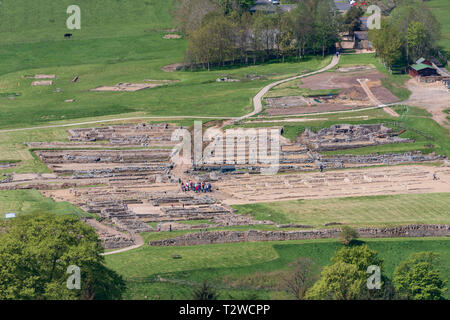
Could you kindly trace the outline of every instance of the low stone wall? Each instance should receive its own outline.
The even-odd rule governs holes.
[[[117,235],[113,236],[111,236],[103,238],[103,245],[104,249],[116,249],[128,247],[134,245],[135,243],[132,239]]]
[[[303,240],[310,239],[338,238],[340,229],[326,229],[322,230],[284,231],[258,231],[254,230],[244,231],[223,231],[194,233],[170,239],[152,241],[148,242],[150,246],[181,246],[244,242],[271,241]],[[445,236],[450,236],[450,225],[408,225],[389,228],[361,228],[357,229],[361,238],[379,238],[412,237]]]

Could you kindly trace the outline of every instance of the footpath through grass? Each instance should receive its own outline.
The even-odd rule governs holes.
[[[333,253],[343,246],[337,240],[304,240],[298,241],[241,243],[180,247],[153,247],[145,246],[138,249],[106,257],[107,265],[123,275],[127,280],[128,288],[125,297],[129,299],[191,299],[192,289],[201,284],[202,280],[212,280],[219,288],[222,299],[234,298],[241,299],[287,299],[291,298],[280,286],[291,262],[300,257],[311,257],[320,267],[329,264]],[[371,239],[365,240],[369,247],[377,251],[384,260],[385,266],[384,274],[391,276],[395,267],[412,253],[422,251],[433,251],[441,254],[441,263],[440,268],[444,279],[450,278],[450,253],[448,249],[450,238],[427,238],[415,239],[405,238],[403,239]],[[172,255],[180,255],[182,259],[173,259]],[[158,281],[162,278],[163,282]]]

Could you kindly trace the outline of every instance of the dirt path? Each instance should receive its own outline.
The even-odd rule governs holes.
[[[231,121],[224,121],[221,127],[225,127],[226,126],[249,118],[261,112],[263,107],[262,106],[262,99],[267,92],[271,89],[283,83],[302,78],[317,74],[328,70],[332,68],[338,64],[341,57],[333,56],[332,60],[329,65],[323,68],[313,72],[297,76],[292,77],[275,82],[268,85],[261,89],[258,93],[253,99],[254,110],[250,113],[241,117],[232,119]]]
[[[266,86],[258,92],[258,93],[253,99],[254,111],[248,114],[236,119],[235,121],[239,121],[248,118],[261,112],[262,110],[262,99],[267,92],[274,87],[286,82],[306,77],[326,71],[332,68],[338,64],[340,57],[334,56],[330,64],[323,68],[313,72],[289,78],[275,82]]]
[[[366,83],[370,80],[366,79],[358,79],[358,81],[361,85],[361,86],[366,93],[369,98],[376,106],[383,107],[383,110],[390,115],[394,117],[399,117],[399,114],[392,109],[381,102],[380,102],[372,92]]]

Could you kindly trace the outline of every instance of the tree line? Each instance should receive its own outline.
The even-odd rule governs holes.
[[[405,1],[405,3],[395,8],[388,17],[382,19],[381,24],[381,29],[369,30],[369,37],[376,51],[376,55],[380,57],[382,61],[390,70],[394,67],[402,69],[408,66],[421,57],[429,58],[434,55],[437,49],[437,44],[440,38],[440,24],[429,9],[421,4],[416,4],[412,5],[409,1]]]
[[[264,13],[255,13],[251,14],[248,10],[252,1],[198,0],[182,0],[176,9],[175,16],[181,30],[185,33],[188,40],[187,48],[185,57],[186,63],[192,66],[201,66],[209,69],[213,66],[231,64],[250,64],[263,63],[270,59],[279,59],[283,61],[287,57],[295,56],[301,58],[310,53],[324,55],[334,51],[335,43],[339,41],[339,33],[343,25],[343,17],[337,12],[333,0],[307,0],[299,2],[296,9],[286,12],[276,7],[276,12],[270,14]]]
[[[299,300],[446,300],[446,285],[447,281],[443,279],[440,270],[440,254],[432,252],[417,252],[412,254],[395,268],[392,277],[385,275],[384,259],[379,257],[377,252],[362,242],[355,239],[358,235],[357,231],[345,225],[341,232],[341,241],[345,246],[337,251],[331,259],[331,264],[320,268],[310,257],[300,257],[289,264],[289,270],[282,279],[283,283],[282,288],[293,298]],[[193,291],[193,298],[197,300],[214,300],[220,297],[220,293],[215,286],[210,283],[203,282],[203,286]]]

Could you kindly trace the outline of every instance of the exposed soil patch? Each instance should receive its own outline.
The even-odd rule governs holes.
[[[405,83],[407,87],[412,93],[409,99],[404,103],[407,105],[421,107],[425,109],[432,114],[434,120],[446,128],[450,128],[450,122],[445,118],[449,115],[443,112],[450,107],[450,94],[442,83],[439,82],[427,84],[418,82],[414,79],[411,79]]]
[[[94,89],[89,90],[91,91],[98,92],[118,92],[116,91],[125,92],[134,92],[146,89],[151,88],[159,87],[164,85],[164,83],[118,83],[117,85],[113,86],[101,86]]]
[[[34,81],[30,84],[33,86],[49,86],[53,85],[53,81],[49,80],[48,81],[44,80],[40,80],[42,81]]]
[[[56,75],[53,74],[49,75],[41,74],[37,74],[39,75],[29,76],[25,76],[25,78],[32,79],[56,79]]]
[[[180,70],[184,67],[184,64],[182,63],[174,63],[176,64],[172,64],[162,67],[161,70],[165,72],[172,72]]]
[[[278,201],[294,199],[315,199],[388,194],[399,194],[445,192],[450,192],[450,169],[446,167],[436,168],[424,166],[396,166],[365,169],[338,171],[289,174],[263,177],[256,175],[251,175],[243,177],[232,177],[218,184],[219,191],[226,194],[225,204],[241,204]],[[434,171],[441,179],[433,182]],[[276,190],[269,186],[277,186]]]
[[[271,115],[286,115],[310,113],[336,111],[358,109],[363,107],[376,106],[373,100],[369,98],[358,80],[367,79],[367,83],[375,97],[379,98],[379,101],[386,104],[395,102],[399,100],[390,91],[382,86],[381,79],[386,76],[368,66],[359,66],[350,68],[343,68],[344,72],[327,72],[308,77],[302,79],[302,84],[297,87],[302,88],[307,88],[313,90],[318,90],[341,89],[339,95],[318,96],[314,97],[292,96],[277,98],[266,98],[269,108],[266,112]],[[354,70],[362,70],[355,73]]]
[[[182,38],[182,36],[177,34],[168,34],[163,37],[165,39],[178,39]]]
[[[364,65],[360,66],[344,67],[342,67],[338,68],[337,71],[340,72],[351,72],[364,70],[368,70],[375,69],[371,66]]]

